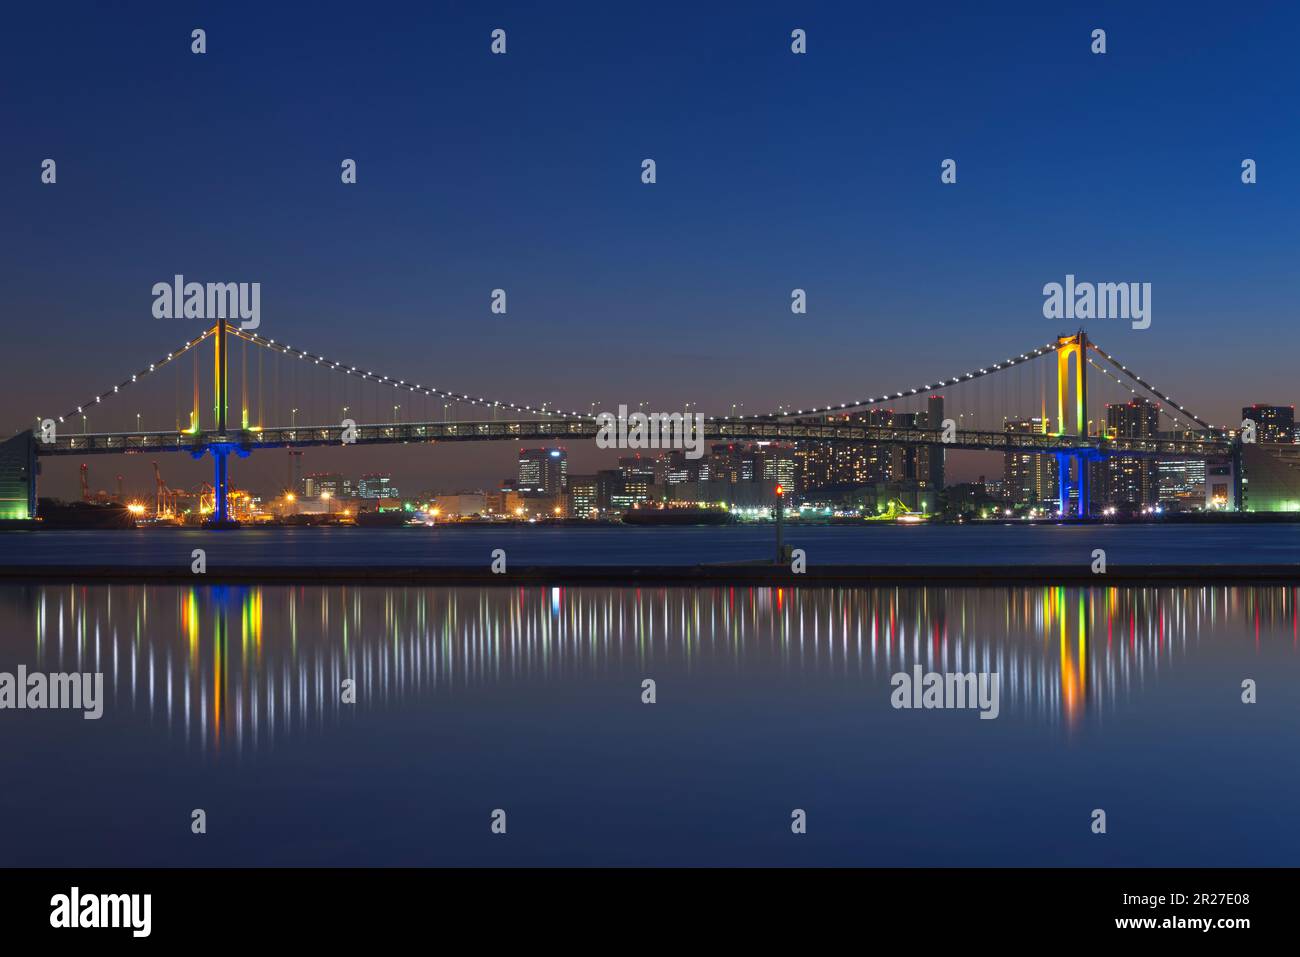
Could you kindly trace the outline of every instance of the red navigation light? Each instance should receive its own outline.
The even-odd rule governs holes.
[[[775,488],[775,493],[778,497],[782,497],[784,494],[784,489],[782,485],[778,484]]]

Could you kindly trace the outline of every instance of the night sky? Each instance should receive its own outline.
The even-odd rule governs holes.
[[[571,407],[696,403],[709,414],[837,402],[906,387],[1005,358],[1069,330],[1042,317],[1042,284],[1065,278],[1153,283],[1153,323],[1143,332],[1115,320],[1087,323],[1092,338],[1212,422],[1235,422],[1244,403],[1294,401],[1300,162],[1296,139],[1295,7],[1101,4],[1042,5],[684,4],[331,4],[12,4],[0,35],[0,295],[9,330],[0,349],[0,425],[6,433],[73,406],[201,331],[201,321],[152,317],[150,287],[171,277],[262,283],[262,334],[366,368],[472,394]],[[515,445],[373,451],[356,467],[338,453],[308,452],[308,469],[391,470],[402,487],[481,487],[513,473]],[[283,451],[237,465],[242,483],[284,476]],[[101,488],[117,470],[143,488],[148,461],[94,460]],[[72,493],[77,461],[46,463],[44,493]],[[177,483],[198,480],[208,467],[176,455],[163,462]],[[587,448],[574,454],[571,472],[611,459]],[[499,286],[510,296],[507,316],[490,314],[489,293]],[[790,314],[793,287],[808,290],[808,315]],[[939,183],[940,161],[958,160],[958,184]],[[790,30],[808,31],[808,55],[790,53]],[[358,160],[358,184],[339,183],[343,158]],[[490,55],[490,32],[507,30],[508,54]],[[39,182],[44,157],[58,161],[57,185]],[[1241,184],[1241,161],[1258,161],[1258,184]],[[207,30],[207,54],[189,52],[193,28]],[[1107,30],[1107,54],[1089,52],[1093,28]],[[657,160],[657,184],[640,183],[643,158]]]

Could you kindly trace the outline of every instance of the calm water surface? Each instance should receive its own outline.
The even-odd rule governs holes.
[[[0,585],[0,670],[103,671],[105,716],[88,722],[75,712],[0,710],[0,865],[517,864],[791,864],[1294,865],[1300,858],[1297,590],[1286,588],[529,588],[50,586]],[[890,675],[915,663],[938,671],[992,670],[1002,675],[1001,716],[980,721],[975,711],[895,710],[889,705]],[[1091,809],[1106,809],[1110,833],[1090,834]],[[191,809],[207,810],[208,834],[190,834]],[[791,809],[807,810],[808,834],[790,834]],[[1258,681],[1259,704],[1240,703],[1242,679]],[[357,681],[357,704],[341,704],[339,688],[346,677]],[[490,813],[506,809],[508,834],[490,834]],[[657,681],[657,704],[641,703],[642,679]]]
[[[763,559],[774,554],[775,531],[770,524],[754,526],[663,528],[487,525],[384,529],[343,528],[251,529],[220,532],[174,529],[95,531],[0,532],[0,565],[190,565],[192,548],[204,548],[210,565],[328,566],[333,565],[488,565],[492,549],[505,549],[513,565],[687,565]],[[930,526],[918,527],[865,523],[853,526],[792,526],[785,531],[788,544],[805,549],[810,564],[1090,564],[1094,548],[1104,548],[1112,564],[1300,564],[1300,524],[1059,526],[1055,525]]]

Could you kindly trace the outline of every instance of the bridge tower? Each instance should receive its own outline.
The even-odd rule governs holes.
[[[1057,357],[1058,361],[1058,414],[1056,435],[1087,436],[1087,369],[1089,344],[1086,332],[1081,329],[1073,335],[1058,337]],[[1089,463],[1096,457],[1088,452],[1057,452],[1059,511],[1064,516],[1068,507],[1071,487],[1077,492],[1077,516],[1087,518],[1090,508]],[[1067,415],[1071,356],[1074,360],[1075,378],[1073,425],[1069,427]],[[1076,469],[1076,477],[1071,481],[1071,465]]]
[[[197,459],[210,450],[214,460],[214,479],[213,483],[214,501],[212,514],[205,524],[214,528],[230,528],[238,526],[238,522],[231,519],[228,512],[228,497],[229,485],[228,456],[233,451],[241,457],[247,457],[248,452],[239,441],[232,441],[227,433],[228,393],[228,358],[227,319],[218,319],[213,329],[215,342],[214,365],[214,410],[216,422],[216,438],[205,447],[197,448],[193,454]]]

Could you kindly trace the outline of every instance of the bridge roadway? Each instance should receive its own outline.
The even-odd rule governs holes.
[[[733,441],[806,441],[903,445],[940,445],[953,449],[1040,453],[1093,451],[1101,455],[1154,456],[1165,458],[1214,459],[1233,455],[1233,442],[1220,439],[1183,439],[1107,438],[1018,432],[958,430],[950,443],[941,443],[938,430],[761,419],[725,418],[705,421],[706,443]],[[37,456],[148,453],[172,451],[199,453],[214,444],[230,443],[244,450],[342,445],[343,425],[320,425],[256,430],[204,430],[196,433],[156,432],[65,434],[46,444],[36,435],[35,450]],[[356,425],[355,445],[491,441],[530,442],[594,441],[599,428],[595,418],[559,418],[470,422],[427,422]]]

